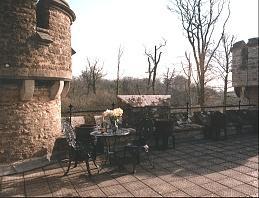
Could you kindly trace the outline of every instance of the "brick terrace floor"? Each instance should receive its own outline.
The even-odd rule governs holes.
[[[154,169],[143,163],[137,167],[137,171],[134,175],[129,173],[131,166],[126,166],[126,170],[121,172],[107,168],[102,170],[99,174],[94,171],[92,177],[86,176],[86,170],[83,163],[70,171],[68,176],[63,176],[67,164],[64,162],[51,165],[28,172],[16,175],[0,177],[0,197],[11,196],[62,196],[109,196],[144,197],[157,196],[176,197],[181,196],[185,197],[192,196],[198,197],[205,196],[210,197],[214,196],[227,197],[231,196],[236,197],[253,196],[258,197],[258,135],[250,135],[234,136],[228,138],[230,139],[215,142],[211,141],[207,141],[191,142],[178,144],[175,150],[171,149],[164,151],[154,151],[155,165]]]

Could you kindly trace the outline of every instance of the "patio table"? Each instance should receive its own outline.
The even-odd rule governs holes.
[[[105,163],[106,165],[107,161],[111,164],[111,155],[113,155],[115,159],[116,160],[117,160],[116,157],[117,146],[121,143],[121,138],[130,135],[130,133],[135,132],[135,129],[131,128],[119,128],[118,130],[114,132],[111,130],[106,132],[102,132],[97,129],[89,134],[97,138],[102,138],[104,141],[104,147],[106,147],[105,156]]]

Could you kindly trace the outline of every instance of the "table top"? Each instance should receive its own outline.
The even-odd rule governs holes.
[[[135,131],[135,129],[131,128],[119,128],[121,129],[117,129],[119,130],[115,132],[103,132],[96,130],[90,133],[90,135],[97,137],[109,137],[120,136],[124,136],[128,135],[133,131]]]

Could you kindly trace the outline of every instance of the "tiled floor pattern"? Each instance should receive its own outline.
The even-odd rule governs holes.
[[[143,162],[137,167],[137,171],[134,175],[129,173],[131,169],[131,165],[126,165],[126,170],[120,171],[108,168],[102,169],[100,173],[93,171],[93,177],[87,176],[85,167],[83,163],[69,172],[68,176],[63,176],[65,170],[67,165],[65,162],[55,164],[42,168],[16,175],[0,177],[0,197],[11,196],[52,196],[56,197],[73,196],[91,196],[98,197],[103,196],[110,197],[157,197],[161,196],[186,197],[190,196],[201,197],[212,197],[216,196],[223,197],[241,197],[248,196],[258,197],[258,136],[253,134],[248,135],[232,136],[228,140],[214,141],[208,141],[192,142],[177,144],[177,148],[164,151],[153,151],[155,162],[155,168],[151,168],[148,164]]]

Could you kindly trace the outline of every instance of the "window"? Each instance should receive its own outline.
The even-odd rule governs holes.
[[[245,47],[243,49],[242,47],[241,56],[242,60],[241,61],[241,67],[239,68],[243,69],[246,69],[247,68],[248,60],[248,49],[249,48]]]
[[[49,27],[49,1],[44,0],[40,0],[37,2],[36,9],[36,13],[37,27],[44,28],[44,29],[48,29]]]

